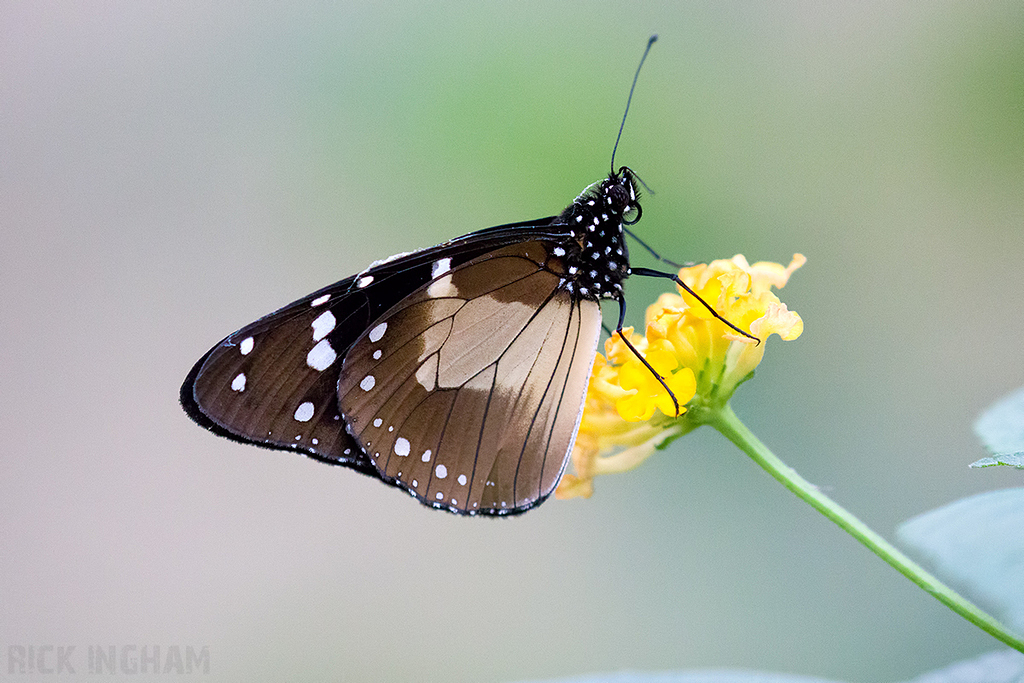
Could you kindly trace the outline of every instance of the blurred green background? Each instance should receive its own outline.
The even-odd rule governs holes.
[[[465,519],[421,509],[406,496],[345,470],[218,439],[194,426],[177,406],[177,387],[194,361],[221,337],[264,313],[395,252],[424,247],[477,228],[556,213],[604,173],[634,68],[650,32],[661,34],[642,75],[618,156],[653,188],[637,233],[676,261],[732,257],[785,262],[798,250],[810,258],[781,296],[807,323],[804,337],[786,345],[773,338],[757,377],[734,397],[736,412],[784,459],[883,534],[913,515],[979,491],[1019,485],[1020,473],[965,467],[983,454],[969,430],[977,411],[1024,381],[1020,288],[1024,239],[1024,5],[1019,2],[671,3],[362,2],[273,5],[128,2],[2,3],[0,17],[0,223],[3,227],[0,462],[0,645],[75,645],[79,672],[89,645],[206,645],[216,680],[340,680],[503,681],[608,671],[744,667],[859,681],[900,680],[997,647],[790,495],[714,432],[699,430],[630,475],[599,479],[591,501],[555,501],[514,520]],[[634,278],[627,288],[634,323],[663,285]],[[653,266],[636,248],[634,264]]]

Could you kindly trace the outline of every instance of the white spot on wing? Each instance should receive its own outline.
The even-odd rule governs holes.
[[[248,337],[242,341],[239,346],[239,350],[242,355],[246,355],[250,353],[253,349],[254,345],[254,341],[253,337]]]
[[[323,371],[332,365],[337,358],[337,355],[327,339],[322,339],[308,352],[306,361],[307,365],[312,368],[319,371]]]
[[[438,479],[442,479],[446,478],[447,474],[447,470],[446,466],[442,464],[438,464],[435,469],[435,475]]]
[[[330,298],[330,294],[324,294],[311,302],[311,307],[316,307],[321,305],[327,302]]]
[[[359,278],[356,284],[357,288],[364,288],[371,284],[374,280],[374,277],[372,275],[368,275]]]
[[[379,428],[382,424],[382,419],[378,417],[374,419],[372,423],[374,427]]]
[[[460,474],[458,478],[458,482],[459,484],[465,486],[468,480],[465,474]]]
[[[408,456],[410,452],[410,442],[406,439],[402,437],[399,437],[394,444],[394,451],[399,456]]]
[[[429,448],[422,454],[421,458],[421,462],[429,462],[432,452]]]
[[[371,342],[377,343],[382,337],[385,333],[387,328],[387,322],[382,322],[376,326],[370,331],[368,336]]]
[[[239,373],[233,380],[231,384],[231,389],[237,392],[240,392],[244,390],[246,383],[246,375],[243,373]]]
[[[370,391],[375,385],[375,378],[371,375],[366,375],[361,381],[359,386],[365,391]]]
[[[382,355],[382,351],[379,349],[374,351],[373,355],[373,359],[378,360],[380,359]]]
[[[451,260],[450,258],[444,258],[434,262],[432,269],[432,278],[436,278],[446,273],[450,270]]]
[[[301,422],[308,422],[313,417],[314,411],[314,407],[313,403],[307,401],[300,404],[294,414],[294,420]]]
[[[335,327],[337,322],[335,316],[328,310],[323,313],[313,321],[311,325],[313,329],[313,337],[314,341],[319,341],[326,337]]]

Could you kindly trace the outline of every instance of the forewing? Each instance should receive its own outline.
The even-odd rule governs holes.
[[[213,432],[237,440],[276,449],[300,451],[320,460],[351,467],[376,477],[378,472],[345,429],[338,407],[337,392],[341,361],[352,344],[381,314],[435,278],[439,270],[454,268],[490,252],[521,241],[531,234],[557,237],[565,229],[552,217],[484,229],[428,249],[395,256],[376,263],[361,272],[281,308],[223,339],[196,363],[181,386],[180,403],[190,418]]]
[[[377,471],[344,427],[337,401],[337,387],[343,359],[351,346],[376,318],[436,277],[440,271],[458,267],[489,252],[519,240],[532,230],[545,234],[553,218],[504,226],[474,233],[428,249],[394,257],[374,264],[363,272],[317,291],[247,326],[224,339],[195,364],[181,388],[181,402],[189,416],[202,426],[229,438],[271,448],[297,450],[329,462],[346,465],[377,477]]]
[[[348,428],[382,478],[411,492],[424,503],[464,513],[505,514],[525,511],[547,498],[559,481],[574,441],[601,324],[598,303],[576,298],[562,285],[561,260],[552,256],[552,244],[535,240],[493,251],[440,275],[377,319],[347,352],[338,388],[339,404]]]
[[[342,355],[364,329],[368,303],[364,295],[351,293],[356,281],[352,278],[332,286],[331,291],[309,296],[242,329],[222,341],[196,364],[183,386],[181,397],[187,412],[200,424],[222,435],[268,447],[300,450],[315,456],[369,473],[375,472],[342,425],[335,392]]]

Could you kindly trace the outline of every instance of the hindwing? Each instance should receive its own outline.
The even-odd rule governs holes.
[[[574,440],[600,330],[600,311],[598,302],[576,298],[565,285],[562,260],[552,256],[552,244],[534,241],[498,249],[443,273],[385,313],[352,345],[344,360],[338,388],[339,404],[349,430],[384,480],[408,490],[424,503],[465,513],[504,514],[524,511],[544,500],[559,482]]]

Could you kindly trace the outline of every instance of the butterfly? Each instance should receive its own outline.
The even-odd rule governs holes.
[[[226,337],[196,362],[180,390],[181,406],[195,422],[219,435],[264,447],[299,451],[329,463],[343,465],[402,489],[426,505],[462,514],[506,515],[524,512],[542,503],[557,486],[572,451],[602,326],[600,302],[608,298],[619,303],[618,335],[624,319],[623,281],[632,274],[666,277],[685,287],[676,275],[631,266],[625,236],[641,216],[637,177],[627,166],[614,170],[614,148],[611,174],[586,189],[559,215],[480,230],[424,250],[393,256],[279,309]],[[652,367],[633,349],[649,370],[665,384]]]

